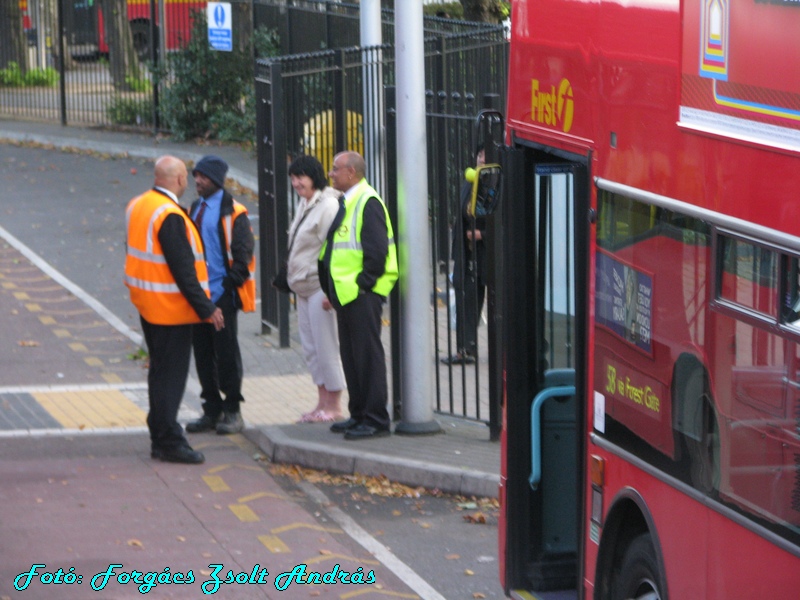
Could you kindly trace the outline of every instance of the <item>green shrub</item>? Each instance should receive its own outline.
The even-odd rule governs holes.
[[[39,68],[29,70],[28,72],[23,74],[18,63],[12,61],[8,63],[8,67],[0,70],[0,85],[10,87],[54,87],[59,82],[59,75],[56,70],[48,67],[43,69]]]
[[[438,13],[447,13],[447,18],[456,19],[463,19],[463,7],[460,2],[456,1],[451,2],[444,2],[436,4],[423,5],[423,11],[426,16],[437,16]]]
[[[153,113],[153,105],[151,97],[139,98],[135,98],[119,96],[115,96],[111,102],[106,108],[106,112],[111,122],[117,125],[151,125],[153,121],[152,117]]]
[[[8,63],[8,67],[0,70],[0,85],[11,87],[22,87],[24,84],[24,77],[22,72],[19,67],[18,63],[12,61]]]
[[[129,75],[125,77],[125,81],[127,86],[130,91],[137,92],[152,92],[152,84],[150,80],[146,77],[142,78],[136,78]]]
[[[226,141],[253,141],[255,136],[254,64],[251,53],[235,49],[230,52],[213,51],[208,42],[206,12],[195,12],[190,40],[182,50],[169,54],[158,76],[164,84],[160,107],[164,122],[177,139],[188,139],[196,137],[214,138]],[[275,55],[278,51],[277,36],[272,32],[260,28],[254,32],[253,42],[257,57]]]
[[[59,72],[52,68],[48,67],[43,69],[38,68],[30,70],[25,74],[24,81],[24,85],[30,87],[38,86],[43,87],[55,87],[59,81]]]

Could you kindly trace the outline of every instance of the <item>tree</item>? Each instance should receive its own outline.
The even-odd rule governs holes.
[[[12,61],[17,64],[24,75],[28,68],[27,51],[27,41],[24,32],[22,14],[18,0],[0,0],[0,68],[6,68]]]
[[[141,68],[134,44],[128,17],[126,0],[100,0],[100,6],[103,13],[104,23],[104,33],[109,49],[110,72],[115,90],[130,90],[131,82],[141,80]]]
[[[468,21],[475,21],[495,23],[501,23],[507,16],[505,8],[503,4],[500,0],[460,0],[464,11],[464,19]]]

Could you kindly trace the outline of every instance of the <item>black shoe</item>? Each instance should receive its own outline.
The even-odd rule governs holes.
[[[151,456],[165,462],[183,463],[192,464],[199,464],[205,462],[205,457],[201,452],[193,450],[190,446],[186,445],[171,449],[155,449],[151,450]]]
[[[231,413],[229,412],[224,412],[216,425],[216,433],[222,435],[240,433],[244,428],[244,422],[240,412]]]
[[[390,431],[388,429],[378,428],[362,423],[348,429],[344,434],[344,439],[349,440],[354,440],[372,438],[385,437],[390,435]]]
[[[350,418],[345,421],[341,421],[333,423],[330,427],[330,431],[337,433],[344,433],[350,429],[358,425],[359,423],[358,421],[352,418]]]
[[[215,430],[218,419],[205,414],[203,414],[200,418],[189,422],[186,424],[185,429],[188,433],[197,433]]]
[[[469,354],[459,352],[451,356],[442,358],[441,361],[443,364],[450,365],[454,365],[471,364],[475,363],[475,357]]]

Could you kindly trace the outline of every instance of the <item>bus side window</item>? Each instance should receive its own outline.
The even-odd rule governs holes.
[[[774,319],[777,314],[778,265],[778,256],[776,252],[737,238],[720,235],[722,266],[719,297],[747,310],[756,312]]]
[[[800,273],[798,267],[798,259],[794,257],[787,257],[786,260],[787,267],[786,272],[786,292],[785,303],[783,309],[783,319],[784,323],[796,329],[800,330]]]

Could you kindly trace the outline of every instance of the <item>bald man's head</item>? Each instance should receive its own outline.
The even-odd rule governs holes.
[[[188,183],[188,173],[185,163],[181,160],[173,156],[165,155],[156,160],[154,171],[154,186],[169,190],[179,198],[183,195]]]

